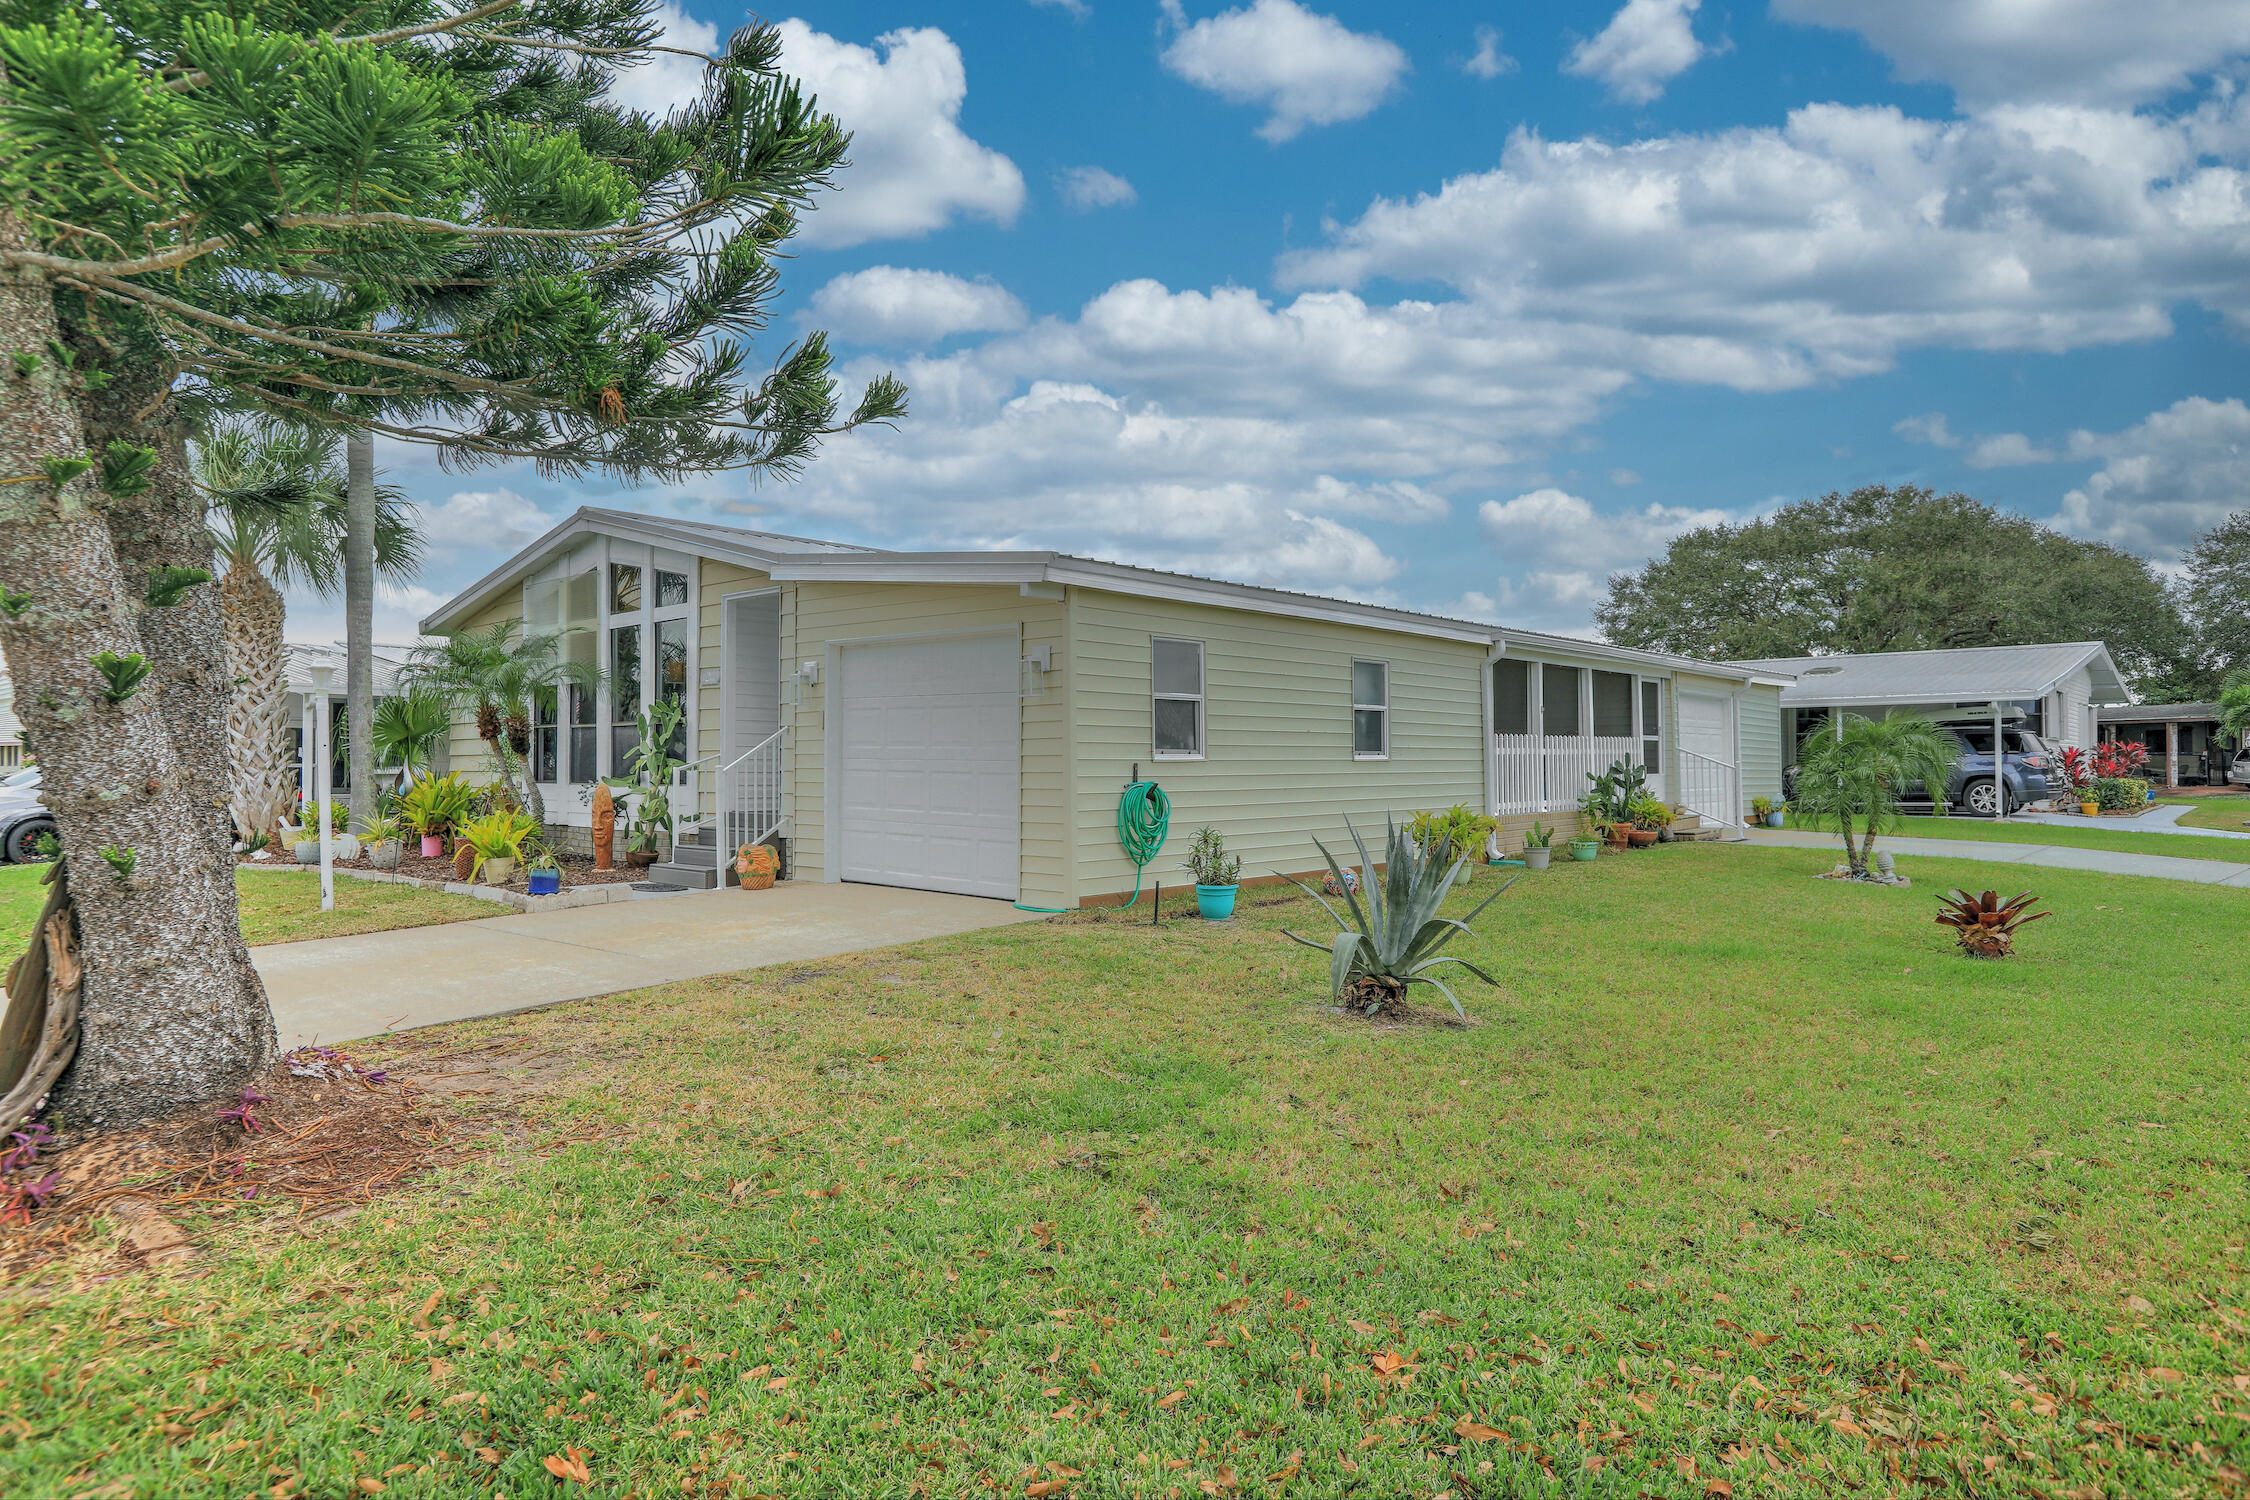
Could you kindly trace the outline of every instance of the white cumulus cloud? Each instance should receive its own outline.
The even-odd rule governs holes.
[[[958,123],[967,88],[966,68],[959,48],[944,31],[927,27],[898,29],[878,36],[872,48],[839,40],[793,18],[780,24],[784,67],[817,94],[820,106],[852,133],[849,168],[839,176],[838,190],[819,195],[803,221],[798,242],[812,248],[837,248],[879,239],[921,236],[966,215],[1012,226],[1026,198],[1023,175],[1010,158],[973,140]]]
[[[1646,104],[1661,96],[1665,85],[1700,59],[1707,50],[1694,34],[1690,19],[1699,8],[1700,0],[1627,0],[1603,30],[1574,48],[1562,65],[1565,73],[1600,79],[1616,97],[1629,103]]]
[[[1892,431],[1907,442],[1950,449],[1961,447],[1961,439],[1951,433],[1947,416],[1941,411],[1908,416],[1893,424]]]
[[[2034,445],[2025,434],[2011,432],[1979,436],[1970,446],[1965,461],[1973,468],[1982,469],[2043,464],[2055,461],[2057,455],[2054,451]]]
[[[1969,103],[2044,101],[2125,105],[2156,99],[2250,52],[2250,7],[2239,0],[2166,0],[2137,6],[2113,0],[1773,0],[1772,12],[1782,19],[1854,31],[1893,60],[1903,78],[1945,82]]]
[[[1489,81],[1514,72],[1518,69],[1517,61],[1501,49],[1502,33],[1491,25],[1480,25],[1474,30],[1475,51],[1462,62],[1462,70],[1471,76]]]
[[[954,334],[1010,330],[1023,326],[1027,318],[1021,304],[1005,289],[989,282],[971,281],[938,271],[882,265],[836,276],[811,296],[805,320],[854,341],[925,344]]]
[[[1135,189],[1129,181],[1098,166],[1084,165],[1067,168],[1057,174],[1057,186],[1066,206],[1077,212],[1085,212],[1104,207],[1129,206],[1138,201]]]
[[[2119,433],[2073,432],[2067,448],[2070,460],[2099,460],[2099,470],[2065,495],[2053,523],[2068,531],[2164,559],[2177,557],[2198,534],[2221,522],[2250,498],[2250,407],[2239,397],[2219,401],[2195,396],[2177,402]]]
[[[418,529],[433,548],[490,548],[505,552],[521,548],[556,525],[556,520],[527,498],[505,487],[480,491],[457,491],[438,504],[419,504]]]
[[[1177,76],[1233,102],[1266,108],[1270,115],[1256,133],[1273,144],[1291,140],[1309,126],[1333,124],[1364,117],[1380,105],[1410,68],[1405,51],[1378,34],[1353,32],[1332,16],[1317,14],[1290,0],[1254,0],[1247,6],[1189,23],[1178,0],[1164,0],[1165,12],[1178,33],[1161,55],[1164,66]]]

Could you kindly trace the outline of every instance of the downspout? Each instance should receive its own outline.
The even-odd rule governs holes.
[[[1493,728],[1494,712],[1492,667],[1507,655],[1506,641],[1495,634],[1490,652],[1480,668],[1480,717],[1478,730],[1487,814],[1492,817],[1498,817],[1496,751]]]

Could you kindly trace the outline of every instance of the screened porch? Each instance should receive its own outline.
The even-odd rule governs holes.
[[[1507,656],[1491,664],[1494,814],[1502,816],[1574,812],[1588,787],[1588,775],[1598,775],[1620,759],[1634,761],[1648,770],[1650,794],[1669,801],[1664,748],[1665,683],[1659,678]]]

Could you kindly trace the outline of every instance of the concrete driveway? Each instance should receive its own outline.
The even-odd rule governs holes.
[[[829,956],[1037,919],[1000,901],[870,885],[784,882],[763,893],[730,889],[255,948],[251,954],[271,998],[282,1047],[327,1043],[604,995],[668,982]]]

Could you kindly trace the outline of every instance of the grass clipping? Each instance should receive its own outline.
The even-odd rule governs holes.
[[[192,1238],[179,1221],[218,1218],[285,1203],[301,1217],[321,1217],[372,1200],[485,1149],[460,1140],[448,1114],[428,1108],[414,1083],[365,1066],[333,1048],[301,1048],[286,1055],[230,1103],[196,1106],[148,1126],[87,1137],[64,1146],[47,1148],[44,1127],[32,1126],[17,1134],[0,1233],[0,1282],[9,1282],[77,1252],[116,1252],[130,1264],[161,1264],[193,1256]],[[123,1233],[115,1244],[101,1227],[105,1218]]]

